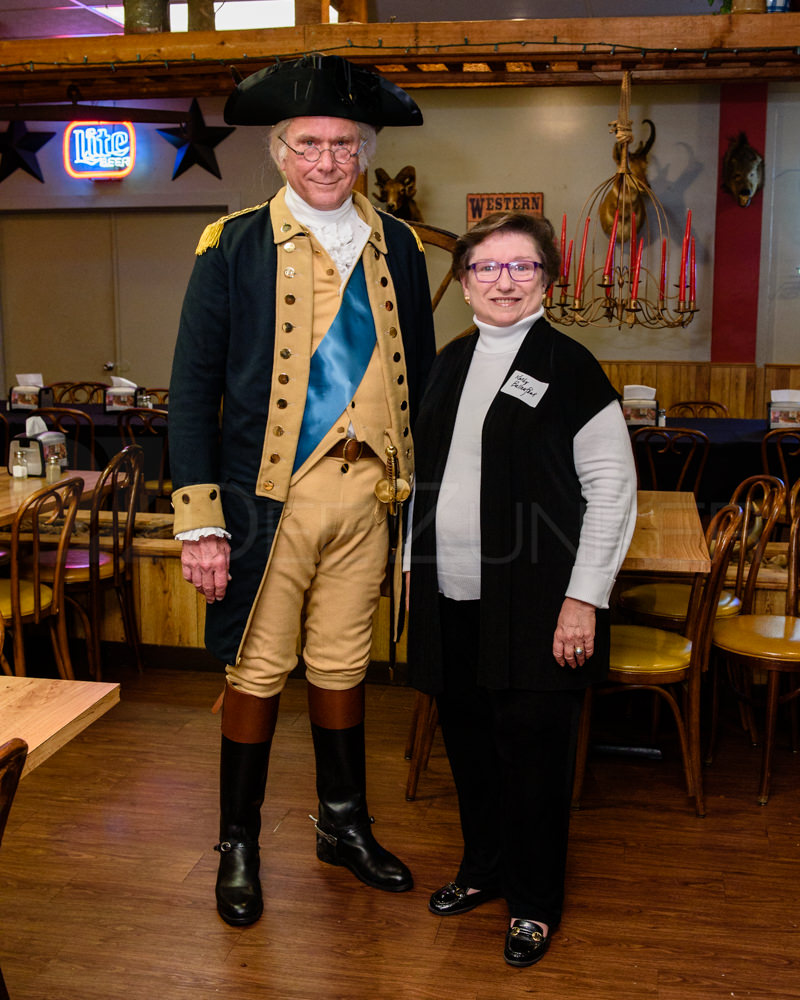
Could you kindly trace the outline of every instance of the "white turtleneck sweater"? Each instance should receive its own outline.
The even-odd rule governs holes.
[[[474,319],[480,333],[461,397],[436,512],[436,537],[439,590],[444,596],[458,601],[480,599],[481,563],[480,500],[482,426],[489,407],[495,397],[528,330],[544,312],[543,308],[512,326],[497,328]],[[628,431],[618,403],[612,402],[586,423],[573,440],[573,459],[587,506],[582,526],[578,550],[566,596],[607,608],[613,584],[626,553],[635,526],[636,508],[636,478]]]

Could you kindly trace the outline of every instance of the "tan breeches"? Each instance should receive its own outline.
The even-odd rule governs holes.
[[[385,470],[378,458],[364,458],[345,466],[341,459],[323,457],[291,488],[275,540],[269,569],[253,608],[246,638],[237,664],[226,668],[228,682],[257,697],[270,697],[280,692],[297,661],[298,637],[302,636],[302,653],[309,683],[331,690],[348,690],[363,681],[370,658],[372,624],[386,567],[388,540],[385,507],[374,496],[374,486]]]

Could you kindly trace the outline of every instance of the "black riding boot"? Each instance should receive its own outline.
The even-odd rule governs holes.
[[[342,729],[328,729],[312,722],[311,726],[316,759],[319,814],[316,824],[317,836],[316,846],[317,856],[323,862],[347,867],[356,877],[369,886],[391,892],[401,892],[413,888],[413,879],[410,871],[399,859],[379,845],[371,833],[372,820],[367,809],[366,796],[364,722]]]
[[[214,848],[220,852],[220,861],[216,885],[217,910],[224,921],[235,926],[249,925],[259,919],[263,910],[262,892],[259,877],[259,837],[261,826],[261,808],[264,800],[270,753],[279,698],[259,699],[228,686],[226,690],[223,713],[220,767],[220,843]]]

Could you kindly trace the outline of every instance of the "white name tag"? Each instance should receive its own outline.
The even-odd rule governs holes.
[[[536,407],[543,397],[550,384],[538,380],[518,370],[513,372],[504,386],[500,390],[521,400],[531,407]]]

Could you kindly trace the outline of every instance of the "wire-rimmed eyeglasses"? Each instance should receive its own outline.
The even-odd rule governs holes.
[[[491,283],[498,280],[504,268],[508,271],[510,279],[517,282],[525,282],[531,280],[537,272],[543,268],[543,264],[537,261],[527,260],[517,260],[506,263],[493,260],[480,260],[468,265],[468,269],[472,270],[477,280],[486,283]]]
[[[353,157],[357,157],[364,148],[367,140],[361,142],[355,152],[351,151],[349,147],[345,145],[321,148],[313,144],[305,146],[301,151],[290,146],[283,137],[279,136],[279,140],[291,151],[297,155],[303,157],[308,163],[316,163],[321,157],[323,152],[328,151],[335,162],[342,165],[348,163]]]

